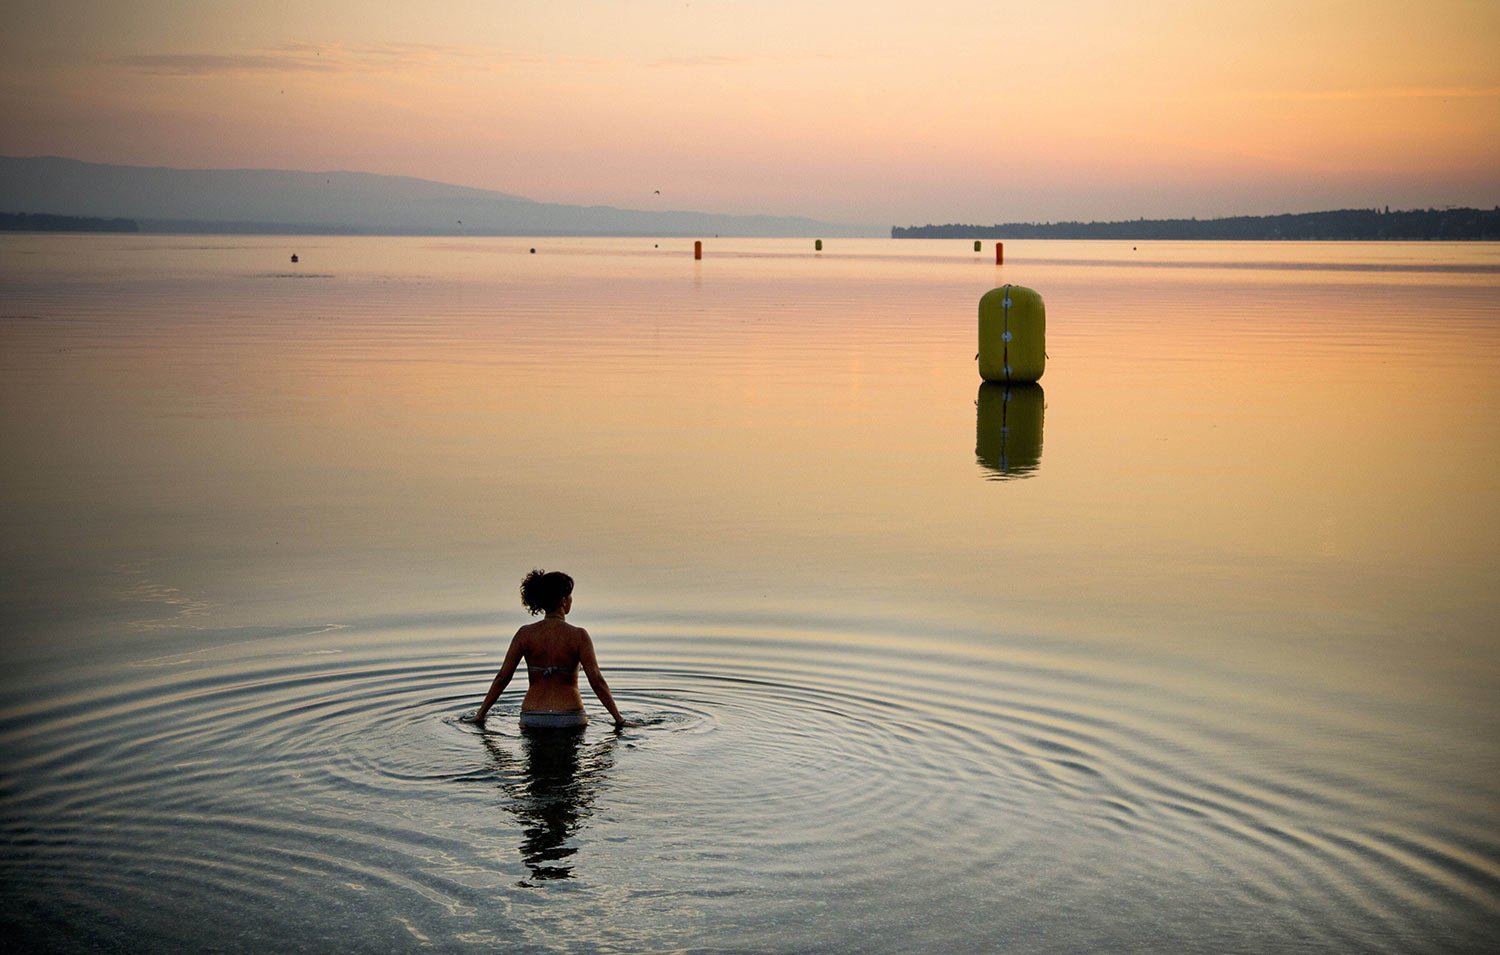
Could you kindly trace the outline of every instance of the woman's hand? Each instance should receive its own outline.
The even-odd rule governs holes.
[[[485,723],[486,715],[485,715],[476,710],[458,717],[460,722],[470,723],[481,726]]]

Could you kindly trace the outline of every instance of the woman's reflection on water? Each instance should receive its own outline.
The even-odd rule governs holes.
[[[575,837],[595,810],[595,801],[606,777],[614,764],[614,751],[620,737],[612,734],[594,742],[587,741],[585,728],[524,730],[519,739],[519,758],[506,746],[511,740],[487,735],[481,737],[496,766],[506,798],[505,808],[515,815],[523,837],[518,851],[531,874],[519,884],[530,888],[540,881],[572,879],[578,844]]]

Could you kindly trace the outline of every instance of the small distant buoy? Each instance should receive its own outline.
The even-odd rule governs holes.
[[[702,240],[697,240],[694,244],[694,256],[695,260],[701,260],[702,256]]]
[[[537,250],[533,247],[534,248],[530,248],[530,254],[535,254]]]
[[[1003,243],[999,242],[996,242],[995,251],[995,265],[1003,265]]]
[[[295,264],[299,262],[299,258],[297,254],[292,254],[290,258],[291,263]]]
[[[815,251],[821,252],[823,248],[823,240],[819,239],[815,241]]]
[[[982,242],[979,240],[975,240],[974,245],[974,252],[980,252],[982,248]]]

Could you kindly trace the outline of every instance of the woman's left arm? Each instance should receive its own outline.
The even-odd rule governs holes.
[[[581,638],[580,653],[580,662],[591,688],[595,695],[610,713],[617,726],[626,725],[626,721],[618,709],[611,692],[598,664],[593,644],[586,630],[580,629]]]

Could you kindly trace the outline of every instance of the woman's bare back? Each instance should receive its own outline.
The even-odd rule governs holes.
[[[517,632],[516,639],[528,672],[528,689],[522,704],[522,710],[580,710],[584,706],[578,687],[577,678],[587,634],[584,630],[559,619],[549,618],[521,627]]]

